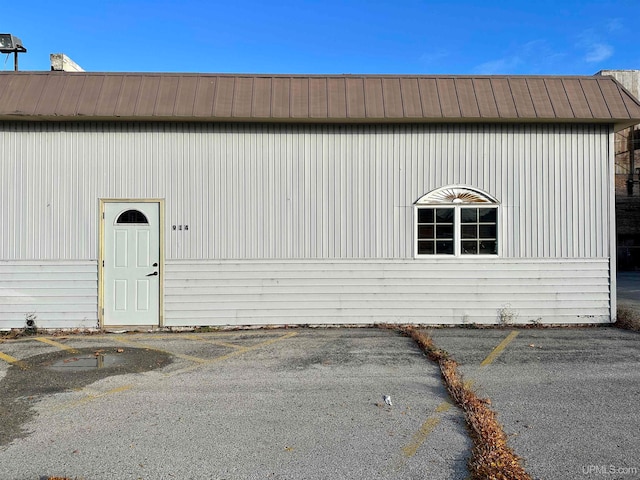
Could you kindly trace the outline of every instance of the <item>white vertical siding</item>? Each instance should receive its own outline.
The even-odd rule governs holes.
[[[0,328],[21,327],[31,312],[48,327],[91,327],[97,324],[98,199],[103,198],[165,198],[165,316],[167,325],[275,323],[370,323],[380,321],[409,323],[496,323],[501,317],[522,322],[579,323],[608,321],[615,298],[610,296],[613,238],[613,179],[610,126],[554,125],[445,125],[348,126],[215,124],[0,123]],[[468,185],[485,191],[500,200],[500,258],[413,259],[413,202],[432,189],[451,184]],[[189,230],[172,230],[173,225],[188,225]]]
[[[150,124],[0,123],[0,259],[97,259],[98,198],[166,198],[166,255],[168,259],[402,259],[413,257],[412,202],[425,193],[446,184],[464,184],[479,188],[498,198],[502,203],[501,253],[504,258],[601,258],[609,256],[610,196],[608,190],[609,126],[543,125],[447,125],[365,126]],[[172,231],[171,225],[189,225],[189,231]]]

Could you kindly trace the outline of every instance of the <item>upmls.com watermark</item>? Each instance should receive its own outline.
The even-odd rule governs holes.
[[[582,467],[582,473],[585,475],[637,475],[639,471],[638,467],[624,467],[613,465],[586,465]]]

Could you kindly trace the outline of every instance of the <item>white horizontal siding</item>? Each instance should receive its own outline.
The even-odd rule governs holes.
[[[167,261],[165,271],[165,324],[169,326],[188,325],[307,324],[405,323],[438,324],[476,323],[483,324],[500,323],[501,318],[513,322],[574,323],[610,322],[608,260],[474,260],[468,261],[435,260],[431,261],[224,261]]]
[[[27,317],[34,318],[37,328],[96,328],[98,324],[98,267],[96,261],[48,261],[30,262],[0,261],[0,329],[24,328]]]
[[[165,322],[166,326],[275,324],[407,323],[438,324],[475,323],[499,323],[501,316],[519,323],[536,321],[550,323],[588,323],[609,321],[609,295],[608,262],[604,260],[518,260],[501,259],[455,262],[445,260],[427,261],[224,261],[167,261],[165,268]],[[4,262],[0,263],[0,328],[22,328],[28,315],[33,315],[39,328],[92,328],[97,326],[97,262]]]
[[[98,259],[98,198],[164,198],[166,207],[165,232],[166,259],[405,259],[413,257],[413,201],[433,189],[450,184],[463,184],[482,189],[501,201],[500,254],[506,258],[609,258],[610,201],[610,125],[399,125],[351,126],[221,124],[0,123],[0,259]],[[189,225],[189,230],[172,230],[173,225]]]

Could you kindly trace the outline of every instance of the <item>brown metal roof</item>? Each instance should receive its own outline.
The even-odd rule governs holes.
[[[441,122],[541,122],[612,123],[620,128],[640,122],[640,102],[611,77],[603,76],[560,77],[552,76],[435,76],[339,75],[313,76],[283,75],[132,73],[54,72],[0,72],[0,120],[58,120],[198,121],[310,122],[361,123]]]

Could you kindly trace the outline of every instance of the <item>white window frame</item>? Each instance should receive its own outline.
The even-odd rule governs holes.
[[[501,248],[500,231],[502,223],[500,203],[496,199],[485,192],[475,188],[466,186],[454,185],[434,190],[426,194],[414,202],[413,228],[414,248],[414,258],[419,259],[447,258],[451,259],[499,257]],[[452,208],[454,213],[453,224],[453,254],[418,254],[418,211],[422,208]],[[461,210],[467,208],[490,208],[496,210],[496,253],[488,254],[481,253],[473,254],[462,254],[462,245],[463,239],[461,233],[462,228],[461,217]]]

